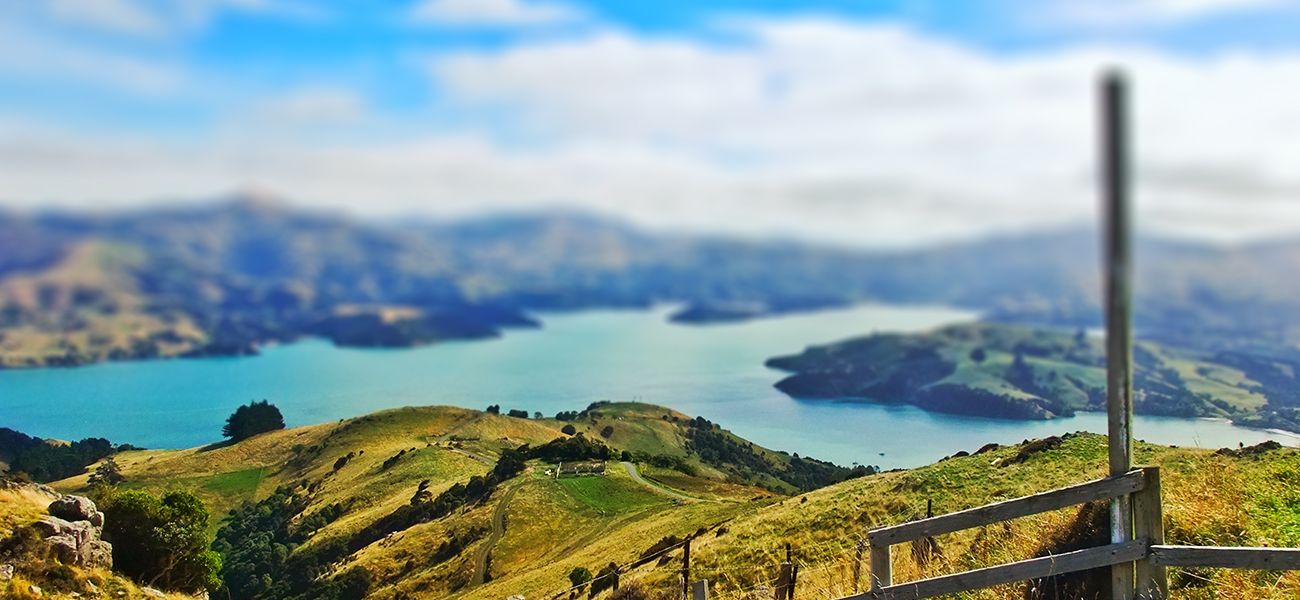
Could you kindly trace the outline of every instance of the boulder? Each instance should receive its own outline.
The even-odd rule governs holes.
[[[163,599],[167,598],[165,594],[159,590],[147,586],[143,586],[139,589],[145,598]]]
[[[73,524],[61,518],[52,516],[47,516],[35,522],[31,526],[43,537],[49,537],[67,534],[73,531]]]
[[[50,514],[30,525],[44,540],[45,545],[56,560],[63,564],[100,568],[112,568],[112,545],[101,539],[104,516],[89,499],[78,496],[63,496],[49,505]]]
[[[14,565],[10,564],[4,564],[0,566],[0,581],[4,581],[12,579],[15,573],[15,569]]]
[[[69,535],[63,534],[53,536],[45,539],[45,544],[56,559],[61,563],[67,565],[74,565],[81,564],[81,547],[75,538]]]
[[[101,568],[111,570],[113,564],[112,545],[105,541],[96,539],[91,541],[86,547],[86,552],[84,556],[84,565],[90,568]]]
[[[94,502],[84,496],[64,495],[51,503],[47,510],[52,515],[70,521],[91,521],[98,512]],[[100,518],[102,524],[102,514]]]

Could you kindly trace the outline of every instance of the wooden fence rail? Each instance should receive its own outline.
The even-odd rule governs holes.
[[[868,534],[871,570],[871,590],[842,600],[912,600],[1114,565],[1146,561],[1153,538],[1163,542],[1163,528],[1148,522],[1150,509],[1138,528],[1144,536],[1140,540],[1120,543],[899,584],[892,582],[891,546],[919,539],[974,528],[1096,501],[1139,495],[1156,498],[1155,505],[1159,505],[1159,480],[1157,467],[1146,467],[1117,476],[943,515],[871,530]],[[1164,572],[1148,565],[1143,571],[1147,579]],[[1158,587],[1153,583],[1147,583],[1146,588]]]
[[[1106,500],[1142,490],[1147,482],[1143,471],[1135,470],[1119,477],[1101,479],[1069,487],[929,518],[872,530],[867,536],[872,545],[891,545],[987,525],[993,523],[1032,515],[1099,500]]]
[[[1150,549],[1152,562],[1166,567],[1188,567],[1221,568],[1256,570],[1300,570],[1300,549],[1288,548],[1244,547],[1214,547],[1154,545]]]
[[[1145,539],[1118,544],[1113,544],[995,566],[888,586],[848,597],[852,600],[916,600],[1060,574],[1132,562],[1146,556],[1148,543]]]
[[[871,589],[839,600],[915,600],[1110,566],[1119,576],[1113,578],[1115,600],[1168,598],[1166,567],[1195,567],[1267,570],[1300,570],[1300,549],[1278,548],[1237,548],[1164,545],[1160,474],[1158,467],[1141,467],[1122,475],[911,522],[874,529],[868,533]],[[1060,509],[1077,504],[1123,498],[1131,508],[1132,538],[1128,541],[898,584],[893,583],[890,546]]]

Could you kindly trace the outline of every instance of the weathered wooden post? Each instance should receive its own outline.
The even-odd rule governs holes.
[[[682,573],[681,575],[683,584],[682,595],[684,599],[690,599],[690,561],[691,537],[687,537],[684,543],[683,560]]]
[[[1134,530],[1136,537],[1147,539],[1153,545],[1164,545],[1163,514],[1161,500],[1161,488],[1159,467],[1142,467],[1145,480],[1145,487],[1133,495]],[[1136,563],[1135,574],[1138,597],[1144,600],[1164,600],[1168,598],[1167,577],[1165,567],[1157,564],[1148,556]]]
[[[775,589],[774,600],[788,600],[788,590],[793,576],[791,563],[787,562],[780,563],[780,569]]]
[[[785,546],[785,561],[780,564],[780,570],[775,591],[775,600],[791,600],[793,593],[794,579],[795,575],[792,560],[792,553],[790,544],[788,542]]]
[[[1111,476],[1124,475],[1131,467],[1133,442],[1132,425],[1131,310],[1132,259],[1128,141],[1127,88],[1123,75],[1117,71],[1109,71],[1103,76],[1101,86],[1101,170],[1104,223],[1103,274],[1106,343],[1109,470]],[[1121,496],[1111,501],[1111,543],[1122,543],[1133,539],[1132,503],[1128,496]],[[1134,564],[1124,563],[1112,566],[1112,593],[1114,600],[1129,600],[1134,596]]]
[[[892,586],[892,568],[889,542],[885,541],[879,542],[871,540],[869,556],[870,562],[871,590],[877,591],[884,587]]]
[[[691,587],[691,593],[690,600],[708,600],[708,580],[701,580],[693,583]]]

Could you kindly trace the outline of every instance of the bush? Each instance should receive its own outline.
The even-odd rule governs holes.
[[[102,485],[111,486],[115,486],[120,484],[125,481],[125,477],[121,474],[120,467],[112,457],[109,457],[95,469],[88,479],[88,483],[92,486]]]
[[[564,434],[572,436],[576,434],[576,428],[571,424],[566,424],[561,430]]]
[[[572,586],[577,587],[582,586],[591,581],[593,577],[591,572],[584,567],[576,567],[568,573],[568,578]]]
[[[512,409],[508,411],[508,416],[518,418],[525,419],[529,419],[529,414],[526,410]]]
[[[279,409],[265,400],[238,407],[228,419],[222,431],[222,435],[236,442],[258,434],[285,428],[285,422]]]
[[[111,495],[103,508],[106,515],[104,533],[105,539],[113,544],[114,565],[117,570],[142,583],[179,591],[194,592],[217,589],[221,584],[216,574],[221,570],[221,556],[208,548],[207,522],[210,514],[201,500],[188,491],[170,491],[160,498],[144,491],[132,490]]]

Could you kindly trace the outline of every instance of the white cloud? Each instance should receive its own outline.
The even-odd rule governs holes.
[[[1126,26],[1174,24],[1195,19],[1225,14],[1274,9],[1298,5],[1294,0],[1050,0],[1040,5],[1040,9],[1045,8],[1049,18],[1064,24],[1079,26]]]
[[[422,0],[412,7],[409,15],[412,22],[464,26],[538,26],[571,23],[583,20],[586,14],[574,7],[563,3],[534,0]]]
[[[1121,62],[1134,76],[1139,183],[1140,227],[1227,240],[1300,231],[1300,173],[1300,89],[1285,83],[1300,80],[1300,55],[1189,58],[1132,48],[1076,48],[1043,54],[1006,56],[973,50],[900,27],[811,20],[731,24],[747,41],[722,45],[604,31],[587,37],[433,58],[428,68],[441,97],[436,128],[408,115],[387,138],[376,134],[373,110],[344,89],[310,89],[265,102],[255,112],[278,122],[301,118],[342,133],[327,142],[290,128],[266,127],[267,120],[232,120],[217,137],[167,142],[139,136],[94,137],[57,128],[0,127],[0,189],[14,201],[113,204],[216,193],[246,184],[270,188],[306,202],[372,213],[464,214],[481,210],[562,204],[615,213],[647,225],[756,234],[777,233],[851,244],[908,245],[1011,228],[1094,219],[1094,79],[1102,65]]]

